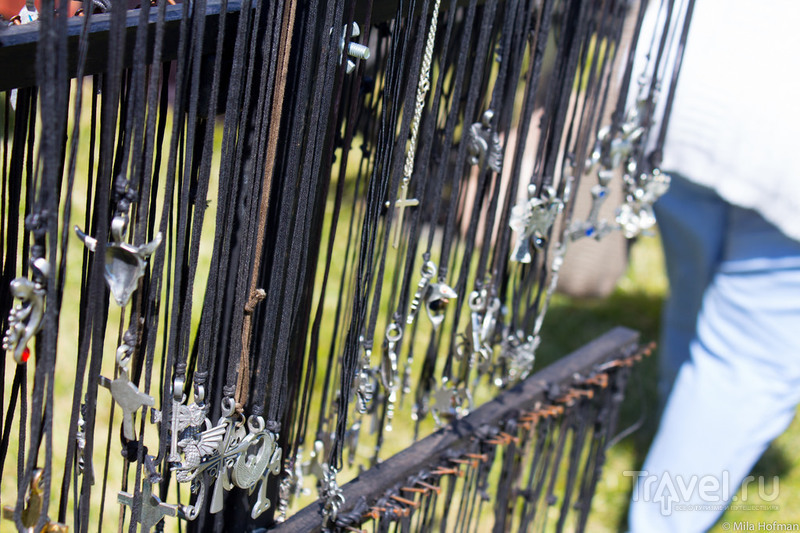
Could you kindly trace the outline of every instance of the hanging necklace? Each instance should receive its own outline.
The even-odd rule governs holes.
[[[394,206],[397,211],[397,218],[394,229],[393,243],[394,249],[399,246],[404,217],[405,208],[419,206],[419,199],[408,199],[410,181],[413,174],[417,147],[417,141],[422,113],[424,109],[426,96],[430,88],[430,73],[437,29],[439,11],[441,0],[435,0],[431,15],[421,68],[409,138],[399,195],[398,199],[394,202]],[[387,201],[387,207],[392,206]]]

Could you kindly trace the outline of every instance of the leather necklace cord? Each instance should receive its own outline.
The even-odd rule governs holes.
[[[267,216],[277,149],[278,135],[273,135],[267,146],[267,157],[262,180],[258,214],[255,256],[252,265],[252,276],[249,289],[249,297],[246,305],[242,333],[242,351],[240,359],[235,399],[241,405],[246,404],[249,394],[249,382],[243,376],[249,376],[250,343],[252,324],[252,315],[256,305],[266,297],[266,293],[258,288],[258,275],[260,271],[267,223]],[[279,61],[272,99],[272,107],[269,130],[276,133],[280,130],[291,48],[297,0],[292,0],[285,10],[281,30],[280,47],[278,51]]]
[[[663,148],[666,138],[673,104],[676,92],[683,59],[684,52],[689,33],[692,16],[695,4],[695,0],[687,0],[687,6],[685,14],[682,19],[683,23],[682,28],[680,33],[679,44],[674,61],[671,78],[668,84],[668,89],[665,107],[660,123],[655,147],[648,157],[649,168],[659,168],[663,154]]]

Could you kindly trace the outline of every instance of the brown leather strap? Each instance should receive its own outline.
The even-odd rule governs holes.
[[[264,290],[257,287],[262,258],[273,173],[275,165],[278,137],[280,128],[290,55],[297,1],[291,0],[284,13],[281,31],[281,39],[278,70],[273,92],[270,128],[271,137],[268,143],[260,199],[255,255],[252,270],[248,301],[245,307],[242,331],[242,350],[240,358],[236,394],[236,402],[241,405],[246,404],[249,394],[249,375],[250,342],[252,330],[252,314],[256,305],[266,297]]]

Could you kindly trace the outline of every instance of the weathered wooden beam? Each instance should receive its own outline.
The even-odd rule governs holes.
[[[342,487],[345,503],[339,513],[347,513],[362,494],[368,497],[380,495],[397,484],[422,471],[439,465],[447,451],[470,439],[483,426],[493,426],[510,417],[532,409],[536,401],[543,400],[548,391],[555,385],[566,385],[572,382],[576,374],[585,375],[601,363],[632,353],[638,343],[639,333],[623,327],[617,327],[531,376],[524,381],[474,411],[467,416],[438,431],[363,473]],[[321,530],[321,505],[319,501],[306,507],[270,531],[274,533],[302,532],[316,532]]]

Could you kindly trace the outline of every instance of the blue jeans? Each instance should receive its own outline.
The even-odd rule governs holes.
[[[673,386],[664,408],[660,426],[636,484],[629,514],[631,532],[703,532],[714,524],[769,443],[789,426],[800,398],[800,243],[788,238],[754,211],[730,205],[712,191],[675,176],[670,190],[655,206],[663,242],[671,291],[664,309],[660,353],[662,374],[660,389],[664,394]]]

